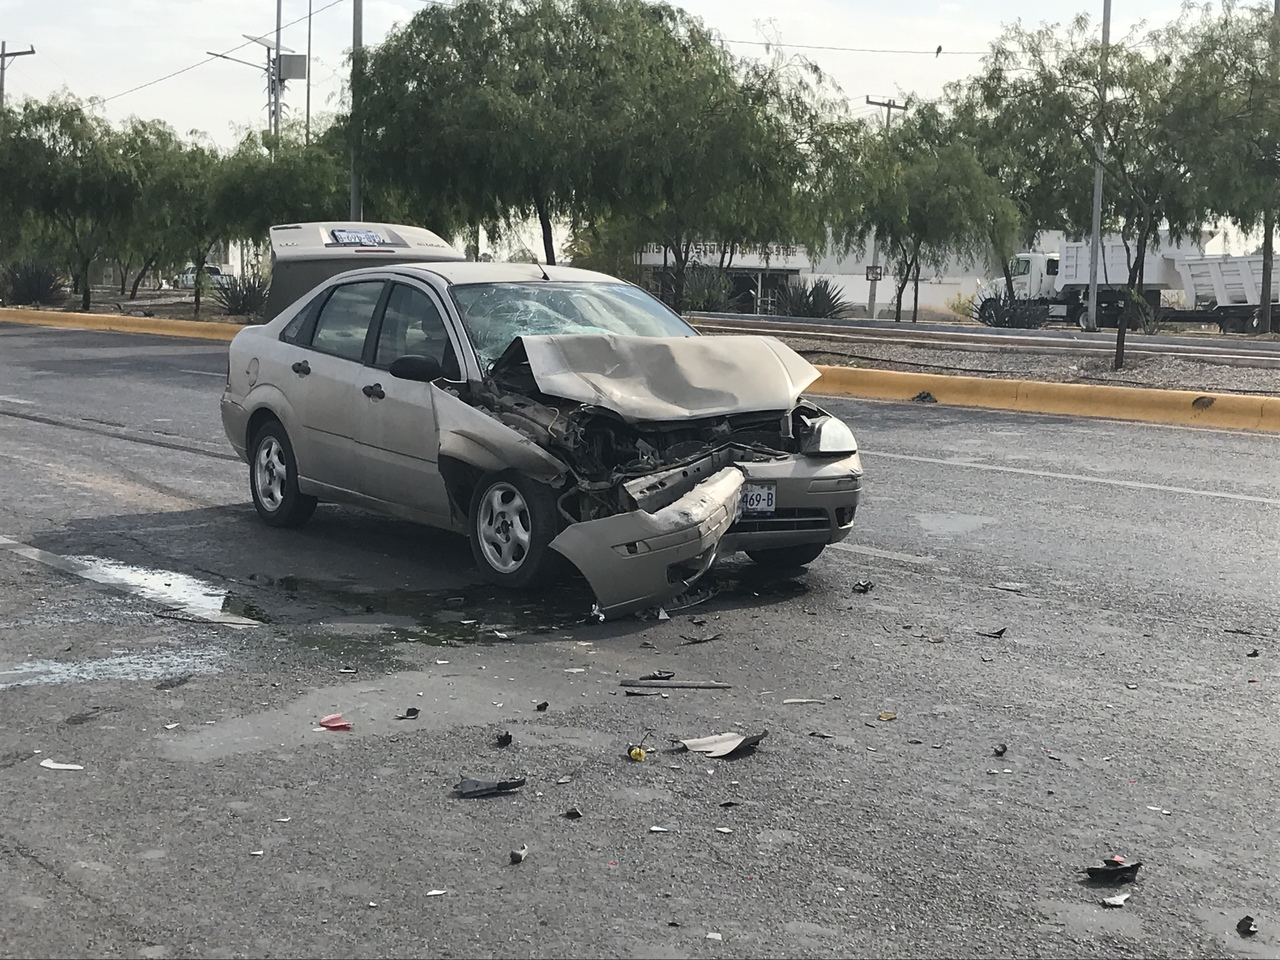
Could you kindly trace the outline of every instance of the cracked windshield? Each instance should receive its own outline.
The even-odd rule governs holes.
[[[608,334],[653,337],[679,337],[695,335],[686,323],[646,292],[624,284],[594,284],[536,281],[527,283],[491,283],[454,286],[451,291],[482,367],[487,368],[501,355],[516,337],[524,335],[580,334]]]

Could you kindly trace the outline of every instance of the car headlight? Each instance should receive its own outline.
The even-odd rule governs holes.
[[[802,440],[801,453],[812,456],[839,456],[857,453],[856,440],[851,430],[845,423],[833,416],[825,416],[813,422],[810,432]]]

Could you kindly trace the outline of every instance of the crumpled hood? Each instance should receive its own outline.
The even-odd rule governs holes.
[[[604,335],[546,335],[518,337],[493,366],[494,374],[513,369],[527,359],[529,371],[543,394],[603,407],[630,421],[669,421],[740,413],[791,410],[803,390],[821,376],[812,365],[776,338],[761,336],[705,336],[662,338]]]

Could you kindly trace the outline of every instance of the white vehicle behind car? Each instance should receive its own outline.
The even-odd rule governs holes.
[[[206,265],[205,270],[205,288],[222,287],[231,282],[232,278],[230,274],[224,274],[218,266]],[[173,286],[178,289],[195,289],[196,269],[192,266],[188,266],[185,270],[174,277],[172,281]]]

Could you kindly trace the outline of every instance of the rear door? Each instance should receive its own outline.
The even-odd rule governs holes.
[[[427,356],[439,361],[447,379],[461,380],[456,342],[445,320],[442,305],[434,294],[416,285],[394,281],[387,297],[374,349],[372,367],[365,371],[366,384],[372,389],[362,398],[355,437],[362,466],[362,493],[391,506],[405,507],[447,519],[450,512],[445,486],[438,468],[439,442],[429,384],[393,378],[386,370],[395,359],[405,355]]]
[[[371,327],[387,283],[381,279],[335,285],[299,339],[298,359],[290,363],[293,379],[287,395],[300,425],[302,436],[296,440],[300,473],[311,480],[339,490],[358,491],[360,465],[353,445],[358,419],[366,400],[360,388],[366,383],[364,360]]]

